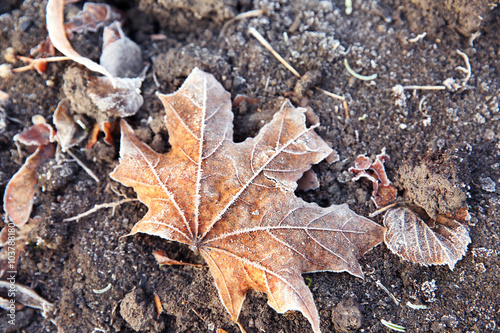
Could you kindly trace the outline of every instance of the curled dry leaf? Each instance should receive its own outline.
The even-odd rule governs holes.
[[[157,313],[157,320],[158,320],[161,314],[162,312],[163,314],[163,307],[161,301],[159,297],[155,291],[154,296],[154,302]]]
[[[180,261],[179,261],[172,259],[166,255],[164,251],[158,250],[153,251],[153,253],[156,260],[159,265],[188,265],[193,266],[200,267],[203,265],[197,264],[187,263]]]
[[[14,136],[14,140],[24,144],[30,147],[37,147],[34,153],[28,157],[23,165],[7,184],[4,195],[4,203],[3,208],[10,220],[19,228],[23,226],[28,220],[31,213],[35,190],[38,181],[37,168],[46,161],[54,156],[55,152],[55,145],[53,144],[55,133],[50,125],[44,124],[37,124]]]
[[[46,11],[46,23],[49,36],[50,39],[56,49],[66,56],[70,58],[74,61],[83,65],[90,70],[100,73],[108,77],[111,82],[114,83],[114,77],[102,66],[89,59],[78,54],[72,47],[66,35],[64,27],[64,0],[48,0]]]
[[[105,77],[91,77],[88,82],[87,89],[88,96],[101,112],[111,115],[122,117],[127,117],[136,113],[143,104],[143,98],[141,94],[140,88],[142,84],[142,79],[138,78],[115,78],[114,83]]]
[[[78,125],[75,122],[70,114],[69,106],[70,104],[68,99],[64,97],[64,99],[60,101],[53,115],[53,121],[55,126],[57,130],[57,134],[58,140],[62,148],[63,152],[81,142],[85,138],[87,133]]]
[[[108,70],[114,77],[125,78],[135,78],[139,76],[143,70],[144,66],[142,60],[142,53],[139,46],[124,34],[119,23],[115,22],[104,29],[103,36],[103,50],[100,59],[100,64]]]
[[[75,15],[71,17],[64,27],[67,35],[70,39],[72,33],[85,33],[89,31],[95,32],[99,29],[107,26],[116,21],[122,21],[124,18],[124,14],[110,5],[87,2],[84,5],[82,10]]]
[[[446,219],[446,222],[436,223],[434,228],[431,229],[419,216],[409,209],[405,207],[399,207],[388,211],[385,216],[384,221],[384,225],[388,228],[384,240],[388,248],[394,253],[405,259],[425,266],[432,265],[448,265],[451,270],[453,270],[456,262],[464,256],[467,250],[467,247],[471,240],[467,228],[460,223],[450,219]]]
[[[360,155],[356,158],[354,167],[349,168],[349,172],[356,174],[353,180],[357,180],[363,177],[367,178],[372,182],[373,186],[372,199],[377,207],[383,207],[395,201],[397,196],[397,190],[387,176],[385,171],[384,164],[386,162],[391,158],[385,152],[385,148],[383,148],[381,154],[377,155],[375,161],[372,162],[371,159],[364,155]]]
[[[297,187],[298,190],[306,191],[313,190],[319,188],[320,184],[317,176],[315,172],[311,169],[308,169],[303,175],[297,182],[298,186]]]
[[[111,177],[125,185],[133,187],[139,198],[150,210],[132,229],[131,234],[144,233],[187,244],[200,252],[207,263],[214,278],[221,300],[234,321],[237,321],[246,293],[251,289],[268,293],[269,305],[281,313],[291,310],[301,311],[310,322],[315,332],[320,332],[319,316],[312,295],[300,274],[319,271],[348,272],[361,278],[363,274],[357,259],[382,241],[385,228],[352,212],[346,205],[335,205],[325,208],[304,201],[294,195],[298,180],[304,172],[330,154],[332,150],[314,131],[315,126],[309,128],[305,126],[305,109],[293,107],[288,101],[284,103],[271,122],[263,127],[257,136],[234,144],[230,95],[212,75],[194,69],[180,89],[172,95],[159,95],[166,109],[166,119],[172,150],[166,154],[158,154],[134,136],[132,128],[123,120],[119,166],[112,172]]]

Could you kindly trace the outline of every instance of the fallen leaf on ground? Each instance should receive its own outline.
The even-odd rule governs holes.
[[[251,289],[268,293],[268,304],[280,313],[292,310],[300,311],[310,322],[315,332],[320,332],[319,316],[312,295],[303,278],[302,273],[322,271],[348,272],[361,278],[363,274],[357,259],[382,241],[385,228],[353,212],[344,204],[323,208],[314,203],[307,203],[294,195],[298,180],[304,172],[330,154],[332,150],[313,130],[317,125],[306,129],[304,108],[295,108],[287,100],[271,122],[263,127],[257,136],[234,144],[230,95],[212,75],[194,69],[180,89],[172,95],[159,95],[166,109],[166,119],[172,150],[166,154],[158,154],[135,137],[132,128],[122,119],[120,163],[110,176],[125,185],[133,187],[139,198],[150,210],[132,229],[131,234],[140,232],[187,244],[201,253],[207,263],[214,278],[221,300],[236,323],[246,294]]]
[[[372,163],[371,159],[364,155],[360,155],[356,158],[354,167],[349,168],[349,172],[356,174],[352,181],[355,181],[363,177],[367,178],[371,181],[373,186],[372,199],[377,207],[383,207],[395,201],[397,196],[397,190],[387,176],[384,167],[384,163],[388,161],[389,157],[385,152],[385,147],[380,154],[376,156],[376,158]]]
[[[389,179],[382,164],[390,159],[383,148],[382,154],[377,155],[376,160],[372,162],[370,158],[360,154],[356,159],[354,167],[349,169],[350,172],[357,174],[353,181],[365,176],[372,181],[373,189],[372,199],[378,207],[388,206],[377,211],[377,213],[387,209],[384,219],[384,225],[387,229],[384,238],[385,245],[394,253],[402,258],[425,266],[447,264],[452,271],[458,260],[462,259],[467,250],[467,246],[470,242],[469,231],[462,223],[470,218],[466,207],[462,207],[449,214],[436,214],[432,215],[425,209],[414,202],[410,203],[396,202],[397,190]],[[405,194],[412,191],[421,192],[417,179],[409,168],[405,168],[405,174],[399,177],[414,180],[404,184],[411,184],[413,188],[405,188]],[[444,188],[435,188],[436,193],[447,192]],[[427,199],[431,202],[441,200],[436,196]],[[443,181],[440,186],[446,186]],[[419,182],[425,181],[421,178]],[[424,220],[419,215],[424,216]]]
[[[57,134],[58,140],[62,148],[63,152],[81,142],[85,138],[87,133],[78,125],[76,123],[70,113],[70,109],[69,108],[70,104],[68,99],[64,97],[64,99],[60,101],[53,115],[53,122],[57,130]]]
[[[141,94],[140,88],[142,84],[142,79],[138,78],[114,78],[114,84],[106,77],[90,77],[87,84],[87,93],[89,97],[101,112],[115,116],[122,117],[127,117],[135,114],[143,104],[143,98]]]
[[[158,320],[160,316],[163,311],[163,307],[161,301],[159,297],[155,291],[154,296],[154,302],[157,313],[157,320]]]
[[[54,156],[55,152],[55,145],[53,144],[55,133],[50,125],[44,124],[39,124],[30,127],[21,133],[14,136],[15,140],[32,148],[36,147],[35,152],[27,158],[24,164],[10,180],[5,188],[3,208],[10,220],[19,228],[23,226],[28,220],[31,213],[36,186],[38,181],[37,168],[46,161]]]
[[[432,265],[448,265],[452,271],[455,265],[466,253],[468,244],[471,242],[467,228],[460,223],[450,219],[445,222],[437,223],[432,229],[415,213],[411,210],[405,207],[399,207],[388,211],[385,216],[384,221],[384,225],[388,228],[384,240],[388,248],[394,253],[405,259],[425,266]]]
[[[100,64],[108,70],[114,77],[125,78],[135,78],[139,76],[144,69],[144,65],[142,61],[142,55],[141,48],[134,42],[124,34],[119,23],[115,22],[103,30],[103,50],[100,59]]]
[[[68,22],[64,24],[64,28],[69,39],[72,33],[85,33],[89,31],[95,32],[99,29],[107,26],[116,21],[122,21],[124,18],[124,14],[113,7],[111,5],[86,2],[80,12],[70,18]]]
[[[172,259],[166,255],[164,251],[160,250],[156,250],[152,252],[156,260],[159,265],[187,265],[199,267],[202,267],[202,265],[198,264],[187,263],[180,261],[179,261]]]
[[[100,73],[104,75],[114,82],[113,76],[102,66],[89,59],[78,54],[72,47],[66,35],[64,27],[64,8],[65,0],[48,0],[46,11],[46,23],[49,37],[55,48],[60,52],[74,61],[83,65],[90,70]]]

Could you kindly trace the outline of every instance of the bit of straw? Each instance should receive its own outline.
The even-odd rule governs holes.
[[[101,183],[99,179],[91,169],[87,167],[84,163],[73,154],[69,148],[66,151],[75,161],[81,167],[86,171],[88,175],[94,179],[97,183]]]
[[[381,280],[377,280],[376,283],[376,285],[389,295],[391,298],[395,303],[395,304],[399,306],[399,302],[395,296],[379,281]]]
[[[256,10],[253,10],[239,14],[234,17],[226,22],[223,26],[219,34],[219,38],[221,38],[225,33],[228,26],[234,22],[240,20],[247,18],[256,17],[260,16],[264,14],[264,10],[260,9]]]
[[[110,282],[106,287],[100,290],[93,289],[93,292],[97,294],[101,294],[106,292],[107,291],[111,289],[112,285]]]
[[[381,323],[385,326],[395,331],[402,332],[406,332],[406,328],[402,326],[394,324],[383,319],[381,319]]]
[[[463,82],[461,86],[465,86],[470,78],[471,76],[471,68],[469,59],[467,55],[467,54],[464,53],[457,49],[456,51],[464,60],[466,64],[466,68],[460,67],[462,66],[457,67],[457,70],[460,70],[466,73],[466,77]]]
[[[368,76],[361,75],[357,73],[349,66],[347,58],[345,59],[344,60],[344,64],[348,72],[353,76],[358,79],[366,81],[370,81],[376,79],[378,75],[379,74],[375,74]]]
[[[345,99],[345,97],[330,92],[318,87],[313,87],[317,90],[333,98],[338,99],[342,101],[346,100]]]
[[[428,307],[425,305],[416,305],[412,303],[409,301],[407,301],[406,305],[412,309],[417,310],[427,309]]]
[[[369,217],[372,218],[384,212],[390,208],[391,208],[398,204],[396,203],[392,203],[377,210],[369,214]]]
[[[446,86],[424,86],[414,85],[410,85],[408,86],[403,86],[403,89],[408,90],[445,90],[446,88]]]
[[[268,51],[272,53],[274,57],[283,64],[289,71],[293,73],[296,77],[301,78],[301,76],[298,71],[294,69],[292,65],[291,65],[275,51],[272,47],[256,29],[252,27],[250,27],[248,31],[251,35],[255,37]]]
[[[417,35],[415,38],[409,39],[408,40],[409,43],[414,43],[424,38],[427,34],[425,31],[424,33]]]
[[[300,79],[302,77],[298,71],[275,51],[272,47],[264,38],[255,28],[251,27],[248,31],[254,37],[279,61],[291,72]],[[344,97],[327,91],[322,89],[318,87],[313,87],[316,89],[330,97],[344,101],[345,99]]]
[[[352,4],[352,0],[345,0],[345,12],[348,16],[349,15],[352,13],[353,9]]]
[[[63,222],[69,222],[74,221],[87,216],[94,213],[101,209],[106,208],[113,208],[113,216],[114,214],[114,209],[118,206],[124,203],[135,201],[139,200],[135,198],[126,198],[128,199],[124,199],[117,202],[107,203],[95,205],[93,208],[85,212],[73,217],[69,218],[63,219]]]

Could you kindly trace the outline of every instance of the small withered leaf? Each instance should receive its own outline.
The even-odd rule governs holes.
[[[468,230],[463,224],[447,218],[446,224],[440,223],[436,223],[434,228],[431,229],[420,217],[411,210],[406,207],[399,207],[388,211],[385,216],[384,220],[384,224],[388,229],[385,235],[385,242],[387,246],[392,252],[405,259],[425,266],[432,265],[448,265],[451,270],[453,270],[456,262],[464,256],[467,250],[467,246],[471,241]]]
[[[28,146],[28,148],[36,149],[26,160],[22,167],[15,173],[9,181],[5,189],[3,200],[3,207],[5,212],[9,218],[16,226],[20,228],[28,222],[32,209],[34,199],[34,195],[38,181],[37,168],[55,155],[55,145],[52,143],[55,139],[55,132],[49,124],[41,123],[29,127],[22,132],[14,136],[14,140]]]
[[[246,293],[251,289],[267,293],[270,306],[281,313],[291,310],[300,311],[310,322],[315,332],[320,332],[319,316],[310,291],[300,274],[308,272],[324,271],[347,272],[362,278],[363,274],[357,259],[382,241],[385,228],[352,212],[346,205],[335,205],[325,208],[304,201],[294,195],[298,180],[312,165],[321,161],[333,151],[313,130],[317,125],[307,128],[305,122],[304,108],[296,108],[286,101],[270,122],[262,128],[257,136],[234,144],[230,95],[212,75],[194,69],[180,89],[172,95],[159,95],[166,109],[166,120],[172,150],[165,154],[158,154],[135,137],[132,128],[123,120],[120,154],[120,163],[110,176],[125,185],[133,187],[139,198],[150,210],[133,228],[131,234],[140,232],[187,244],[200,252],[207,263],[214,278],[221,300],[234,321],[237,321]]]

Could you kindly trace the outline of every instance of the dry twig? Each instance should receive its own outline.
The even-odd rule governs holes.
[[[138,201],[138,199],[134,198],[126,198],[128,199],[124,199],[117,202],[107,203],[95,205],[93,208],[85,212],[73,217],[69,218],[63,219],[63,222],[68,222],[78,220],[81,218],[85,217],[101,209],[106,208],[113,208],[113,210],[112,214],[114,215],[114,209],[118,206],[122,204],[127,202]]]

